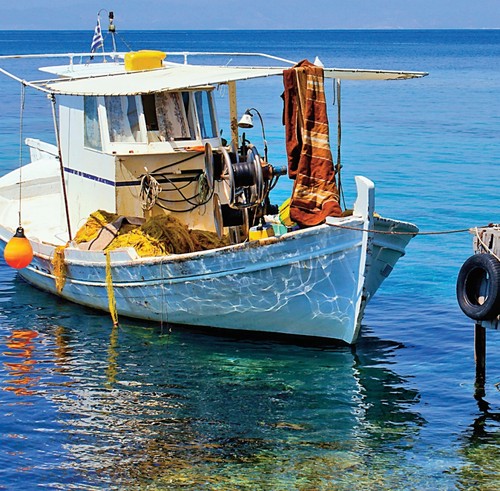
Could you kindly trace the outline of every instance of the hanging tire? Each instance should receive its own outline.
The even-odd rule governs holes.
[[[461,267],[457,280],[457,300],[462,311],[469,317],[475,320],[494,320],[500,313],[500,262],[496,257],[491,254],[479,253],[468,258]]]

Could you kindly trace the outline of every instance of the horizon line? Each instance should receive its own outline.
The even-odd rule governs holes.
[[[120,29],[120,32],[135,32],[152,31],[173,32],[196,31],[214,32],[235,31],[245,31],[249,32],[254,31],[340,31],[367,30],[378,31],[382,30],[387,31],[424,31],[463,30],[500,30],[500,27],[340,27],[336,28],[245,28],[231,29],[225,28],[203,29],[192,28],[178,29],[153,29],[149,28],[139,29]],[[77,29],[43,28],[18,28],[4,29],[0,28],[0,31],[7,32],[51,31],[64,32],[85,32],[94,30],[90,28],[86,29],[81,28]]]

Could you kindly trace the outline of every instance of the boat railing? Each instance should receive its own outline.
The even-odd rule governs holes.
[[[0,55],[0,60],[29,59],[69,58],[69,65],[73,65],[75,59],[85,59],[102,58],[104,59],[109,58],[113,60],[124,59],[126,52],[81,53],[70,52],[72,53],[31,54],[7,55]],[[277,61],[292,65],[297,62],[265,53],[255,52],[216,52],[188,51],[170,52],[166,51],[166,60],[170,57],[181,57],[184,64],[188,64],[188,58],[201,56],[206,57],[224,56],[239,57],[254,57]]]
[[[31,138],[26,138],[25,143],[30,149],[30,156],[32,162],[46,158],[58,158],[58,151],[57,146],[37,139]]]
[[[169,56],[179,56],[183,58],[184,64],[188,64],[188,57],[192,57],[201,56],[205,57],[208,56],[221,56],[244,57],[254,57],[277,61],[288,64],[294,65],[297,62],[265,53],[255,52],[249,52],[245,53],[239,52],[167,52],[167,60]]]

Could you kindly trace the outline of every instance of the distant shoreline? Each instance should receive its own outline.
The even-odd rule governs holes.
[[[275,31],[284,32],[294,32],[298,31],[307,32],[324,32],[361,31],[386,32],[390,31],[399,32],[405,31],[414,32],[437,31],[499,31],[500,28],[491,28],[486,28],[339,28],[327,29],[291,28],[283,29],[278,28],[248,29],[124,29],[119,31],[123,33],[130,32],[222,32],[271,32]],[[0,32],[86,32],[91,31],[94,29],[0,29]]]

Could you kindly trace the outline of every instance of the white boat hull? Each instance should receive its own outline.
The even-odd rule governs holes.
[[[370,230],[373,225],[373,184],[365,178],[357,178],[358,196],[354,216],[341,219],[328,219],[326,224],[259,241],[251,242],[208,251],[178,255],[148,258],[139,258],[133,249],[123,249],[110,252],[112,284],[118,315],[159,322],[335,339],[352,344],[358,336],[365,305],[404,252],[404,247],[418,229],[412,225],[385,219],[378,219],[378,226],[392,231],[396,226],[410,235],[380,235],[360,230]],[[35,260],[19,274],[30,284],[76,303],[105,311],[109,310],[106,274],[106,255],[99,251],[84,251],[71,247],[65,248],[66,279],[63,290],[58,293],[52,262],[55,246],[32,241]],[[11,231],[0,227],[0,236],[3,246],[12,235]]]

